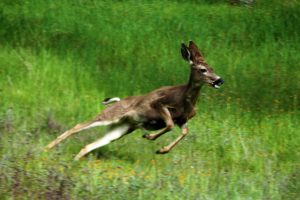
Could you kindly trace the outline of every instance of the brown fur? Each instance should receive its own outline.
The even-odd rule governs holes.
[[[187,85],[180,85],[178,86],[169,86],[160,88],[153,91],[148,94],[140,96],[134,96],[128,97],[107,107],[100,115],[96,117],[95,121],[111,121],[116,119],[120,119],[129,120],[135,124],[136,128],[143,123],[142,127],[148,129],[153,130],[157,130],[161,128],[149,127],[149,122],[154,120],[158,121],[162,121],[160,114],[156,110],[157,103],[168,108],[171,114],[173,121],[180,126],[183,124],[194,115],[194,102],[192,104],[186,100],[188,89]]]

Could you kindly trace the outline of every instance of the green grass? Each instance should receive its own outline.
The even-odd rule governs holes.
[[[143,1],[138,3],[133,1],[77,1],[63,0],[58,2],[25,0],[27,1],[0,1],[0,173],[0,199],[297,199],[300,195],[300,149],[299,124],[300,72],[299,67],[300,53],[300,7],[297,1],[258,1],[252,6],[231,6],[224,1]],[[179,52],[179,43],[193,39],[203,52],[208,62],[226,82],[219,91],[204,87],[198,105],[198,114],[190,123],[190,133],[170,154],[162,155],[153,154],[156,150],[172,141],[179,133],[179,128],[153,142],[141,139],[142,131],[137,131],[109,145],[95,151],[79,162],[74,162],[73,158],[83,146],[95,140],[105,133],[105,129],[99,128],[79,133],[49,152],[43,152],[43,148],[58,135],[75,124],[92,118],[104,108],[99,104],[103,98],[110,96],[125,96],[145,93],[164,85],[182,84],[187,81],[189,70],[188,65],[182,59]]]

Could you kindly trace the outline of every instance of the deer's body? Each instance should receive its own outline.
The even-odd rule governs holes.
[[[87,123],[79,124],[61,135],[47,146],[48,150],[53,147],[74,133],[96,126],[109,126],[109,131],[105,136],[95,142],[90,144],[83,148],[75,158],[77,160],[89,152],[95,149],[105,145],[139,128],[147,130],[161,130],[155,134],[147,134],[143,136],[148,139],[154,140],[165,133],[169,131],[176,125],[182,128],[182,133],[177,139],[167,146],[160,149],[157,153],[167,153],[188,133],[187,122],[190,119],[196,114],[195,109],[195,105],[200,93],[200,89],[206,82],[217,89],[223,83],[222,79],[213,73],[212,69],[205,63],[203,57],[194,43],[190,42],[189,48],[183,44],[181,48],[183,58],[191,63],[191,72],[188,84],[183,85],[162,87],[144,95],[138,96],[132,96],[122,99],[116,98],[112,101],[108,98],[105,102],[116,102],[110,105],[105,109],[95,118]]]
[[[139,96],[132,96],[125,98],[120,101],[113,104],[107,107],[95,120],[108,121],[110,120],[121,119],[130,121],[132,125],[136,128],[143,128],[147,130],[157,130],[161,129],[166,126],[165,122],[155,108],[159,105],[166,107],[169,109],[174,124],[181,126],[186,123],[189,119],[195,115],[195,102],[191,102],[188,98],[187,89],[188,89],[187,85],[180,85],[178,86],[169,86],[160,88],[153,91],[145,95]]]

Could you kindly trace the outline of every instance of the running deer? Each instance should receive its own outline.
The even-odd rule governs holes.
[[[143,135],[143,137],[149,140],[154,140],[173,129],[174,125],[178,125],[181,129],[181,134],[172,142],[168,145],[159,149],[156,153],[162,154],[167,153],[187,135],[188,131],[187,122],[196,115],[195,105],[199,96],[201,88],[205,83],[215,88],[219,88],[224,81],[214,73],[212,68],[208,66],[198,48],[194,42],[190,41],[187,47],[183,42],[181,45],[181,52],[182,56],[190,65],[191,72],[189,80],[187,84],[175,86],[168,86],[162,87],[144,95],[138,96],[132,96],[122,99],[115,99],[111,100],[112,104],[107,106],[97,117],[85,123],[78,124],[58,137],[47,146],[46,149],[51,149],[68,137],[77,132],[94,127],[101,126],[108,126],[108,132],[100,139],[84,147],[75,158],[76,161],[93,150],[108,144],[137,129],[143,129],[149,131],[158,130],[157,133]],[[103,102],[109,102],[109,98]]]

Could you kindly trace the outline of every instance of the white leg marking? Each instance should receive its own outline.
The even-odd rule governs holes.
[[[109,132],[100,139],[88,145],[80,151],[80,152],[75,158],[75,160],[79,160],[81,157],[85,155],[91,151],[95,149],[103,146],[108,144],[113,141],[118,139],[124,135],[125,134],[126,134],[130,127],[128,124],[122,124],[118,126],[109,131]]]
[[[96,142],[89,145],[87,145],[87,150],[90,151],[96,148],[98,148],[108,144],[112,141],[113,141],[119,138],[125,134],[128,130],[129,129],[129,125],[127,124],[123,124],[115,128],[110,131],[102,138],[96,141]]]

